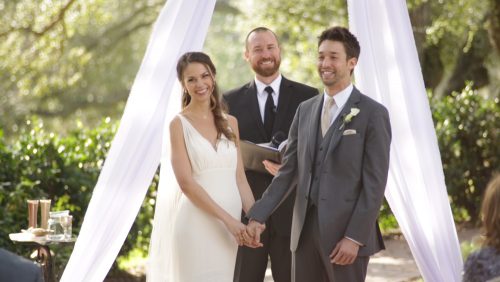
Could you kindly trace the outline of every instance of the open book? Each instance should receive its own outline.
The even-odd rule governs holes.
[[[287,140],[283,141],[278,148],[274,148],[270,143],[266,143],[256,144],[245,140],[241,140],[240,144],[240,148],[242,156],[244,166],[245,170],[251,170],[264,173],[269,173],[265,168],[262,163],[265,159],[279,164],[282,162],[282,158],[286,147]]]

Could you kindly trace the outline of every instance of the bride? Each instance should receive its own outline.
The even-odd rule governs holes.
[[[180,57],[177,66],[177,75],[183,89],[182,98],[182,111],[170,122],[171,163],[175,177],[182,193],[173,212],[171,234],[159,234],[168,237],[165,267],[160,279],[148,275],[148,281],[232,281],[238,244],[258,247],[252,243],[247,243],[246,226],[240,222],[241,210],[247,212],[254,203],[254,199],[246,179],[238,146],[238,128],[236,119],[232,116],[224,114],[221,107],[220,96],[215,80],[216,69],[208,55],[200,52],[189,52]]]

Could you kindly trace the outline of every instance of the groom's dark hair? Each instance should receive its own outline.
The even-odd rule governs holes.
[[[358,59],[360,52],[360,46],[358,41],[356,37],[346,28],[337,26],[338,27],[332,27],[328,29],[324,30],[318,38],[318,48],[324,40],[328,40],[341,42],[344,46],[347,55],[347,59],[354,58]]]

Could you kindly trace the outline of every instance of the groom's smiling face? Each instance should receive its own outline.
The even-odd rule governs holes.
[[[250,64],[255,73],[263,77],[269,77],[275,75],[279,69],[281,61],[279,44],[274,34],[269,31],[256,31],[249,35],[246,45],[245,58]]]
[[[318,49],[318,57],[317,66],[318,72],[322,81],[327,88],[338,86],[344,87],[350,83],[351,77],[351,73],[356,65],[357,63],[357,58],[347,58],[346,49],[341,41],[324,40],[320,45]]]

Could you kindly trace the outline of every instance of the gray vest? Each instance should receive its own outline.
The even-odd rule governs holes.
[[[315,154],[313,162],[312,169],[309,197],[310,203],[318,207],[319,197],[320,176],[323,170],[324,161],[326,152],[332,135],[335,130],[330,127],[323,139],[321,132],[321,127],[318,122],[316,142],[315,149]],[[334,122],[331,126],[335,126]]]

